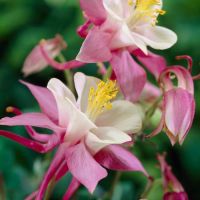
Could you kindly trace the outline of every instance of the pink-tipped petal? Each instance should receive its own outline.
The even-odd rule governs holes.
[[[176,88],[178,89],[173,89],[169,91],[164,94],[164,100],[165,118],[165,122],[166,132],[170,139],[173,145],[177,140],[178,140],[180,144],[182,144],[188,132],[191,127],[193,121],[195,110],[195,103],[193,95],[188,92],[188,91],[181,88]]]
[[[55,99],[51,92],[46,88],[44,87],[36,86],[32,84],[22,81],[20,82],[24,84],[24,85],[28,87],[28,88],[31,92],[39,104],[42,111],[45,114],[51,119],[55,122],[58,122],[58,112]]]
[[[40,44],[33,49],[26,59],[24,63],[23,68],[22,70],[25,76],[27,76],[33,73],[39,72],[40,71],[45,68],[48,64],[42,53],[40,48]],[[55,36],[57,37],[47,40],[45,40],[41,42],[46,52],[51,58],[55,58],[60,52],[62,49],[66,48],[66,44],[63,39],[60,35]]]
[[[46,128],[54,131],[55,132],[63,132],[63,129],[55,124],[45,115],[41,113],[26,113],[13,117],[7,117],[0,119],[0,125],[13,126],[33,126],[37,127]]]
[[[85,38],[87,36],[89,27],[90,26],[92,22],[90,20],[86,20],[86,22],[82,25],[79,27],[78,26],[77,32],[80,37]]]
[[[102,165],[107,168],[112,170],[129,171],[138,171],[142,172],[145,176],[148,176],[148,174],[141,163],[138,159],[138,158],[128,151],[118,145],[110,145],[95,155],[95,159]]]
[[[160,74],[159,80],[161,84],[161,88],[162,86],[165,91],[166,91],[170,90],[175,87],[172,82],[170,74],[174,74],[176,76],[177,80],[177,87],[179,87],[186,90],[193,95],[194,93],[194,85],[192,77],[189,71],[183,67],[181,66],[171,66],[162,71],[161,76]]]
[[[112,34],[101,31],[99,28],[93,28],[88,34],[84,42],[83,43],[78,55],[76,59],[79,61],[86,63],[102,62],[107,61],[111,59],[112,55],[109,48],[109,44],[111,40],[111,35]]]
[[[22,137],[14,134],[14,133],[6,131],[0,130],[0,136],[3,136],[12,140],[28,148],[40,153],[44,153],[49,151],[53,149],[55,146],[54,144],[52,145],[47,146],[46,144],[42,144],[38,142],[36,142],[33,140],[32,140],[25,138]]]
[[[135,62],[131,56],[128,51],[124,50],[123,51],[113,52],[113,56],[111,60],[111,64],[116,76],[116,78],[121,89],[126,99],[130,101],[134,102],[138,101],[142,91],[146,82],[146,74],[143,68]]]
[[[88,189],[90,193],[93,193],[99,181],[107,176],[107,174],[106,170],[99,165],[94,159],[88,151],[83,143],[80,143],[76,145],[71,147],[65,152],[65,156],[68,166],[69,170],[76,179]]]
[[[72,196],[76,191],[79,187],[80,186],[80,182],[75,178],[73,177],[71,182],[63,198],[63,200],[70,200]]]
[[[58,70],[64,70],[74,68],[80,67],[80,66],[84,65],[84,63],[76,60],[72,60],[62,63],[60,63],[55,60],[50,56],[49,55],[47,51],[45,50],[44,45],[40,44],[39,48],[40,48],[41,53],[43,57],[48,64],[49,65]]]
[[[82,9],[87,17],[92,22],[96,25],[100,25],[101,24],[105,21],[107,16],[106,17],[106,12],[103,6],[102,0],[80,0],[80,4]]]
[[[148,52],[147,56],[146,54],[144,54],[141,50],[137,50],[133,52],[133,53],[142,64],[154,75],[157,80],[160,74],[167,66],[167,64],[165,58],[159,55],[155,54],[151,52]]]

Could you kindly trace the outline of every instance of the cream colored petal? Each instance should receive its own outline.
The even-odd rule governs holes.
[[[59,96],[63,98],[67,98],[70,99],[71,102],[75,104],[76,104],[76,100],[73,93],[71,91],[65,84],[58,79],[54,78],[52,78],[48,83],[47,88],[51,90],[52,92],[56,94],[56,96]]]
[[[142,121],[144,116],[144,112],[143,112],[141,107],[132,103],[128,101],[123,100],[113,101],[113,108],[110,110],[108,110],[101,114],[96,120],[95,124],[98,126],[107,126],[114,127],[128,133],[136,133],[140,131],[142,127]]]
[[[129,13],[131,13],[133,9],[134,11],[134,6],[130,6],[128,2],[128,0],[103,0],[103,3],[104,7],[109,15],[111,17],[117,20],[121,20],[125,18],[131,14]]]
[[[147,48],[145,42],[139,37],[137,37],[137,34],[135,34],[132,32],[131,31],[127,25],[128,24],[123,23],[118,31],[114,36],[112,40],[111,45],[110,44],[111,49],[121,48],[131,46],[131,47],[140,48],[146,55],[147,53]]]
[[[161,50],[170,48],[172,46],[177,42],[177,35],[172,31],[166,28],[158,26],[154,26],[148,25],[149,26],[138,27],[137,29],[137,33],[134,33],[141,39],[149,46],[155,49],[161,49]]]
[[[118,129],[111,127],[97,127],[99,128],[93,129],[87,134],[85,141],[87,146],[92,154],[94,154],[101,150],[103,148],[111,144],[122,144],[126,142],[131,141],[131,137],[127,134],[123,132]]]

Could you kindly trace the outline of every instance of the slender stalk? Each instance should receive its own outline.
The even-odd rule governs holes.
[[[107,72],[103,77],[103,81],[108,81],[106,80],[110,79],[112,72],[112,67],[110,65],[107,70]]]
[[[49,200],[51,196],[53,189],[56,183],[55,176],[54,176],[48,186],[47,190],[45,194],[44,200]]]
[[[151,190],[154,184],[154,180],[151,176],[148,180],[146,187],[142,195],[141,194],[141,199],[145,199]]]
[[[75,92],[75,89],[73,79],[73,73],[69,70],[71,69],[66,69],[68,70],[64,70],[64,74],[66,81],[68,85],[68,86],[73,93]],[[66,60],[64,56],[60,53],[58,57],[59,61],[63,63],[67,61]]]

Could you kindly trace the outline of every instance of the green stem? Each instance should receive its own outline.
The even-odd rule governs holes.
[[[74,94],[75,90],[73,78],[73,73],[69,70],[71,69],[66,69],[68,70],[64,70],[64,75],[69,88]],[[66,63],[66,60],[64,56],[60,53],[58,56],[59,61],[64,63],[65,61]]]
[[[112,67],[110,65],[107,70],[107,72],[103,77],[103,81],[108,81],[106,80],[110,79],[112,72]]]
[[[55,180],[55,176],[54,176],[48,186],[47,190],[45,194],[44,200],[49,200],[51,195],[56,182]]]

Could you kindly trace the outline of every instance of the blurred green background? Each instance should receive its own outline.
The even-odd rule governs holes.
[[[82,41],[76,34],[76,27],[83,22],[82,13],[79,7],[78,1],[72,0],[0,0],[0,117],[6,116],[5,108],[11,104],[20,108],[24,111],[34,110],[38,109],[36,102],[27,89],[18,82],[19,78],[44,87],[51,77],[57,77],[64,80],[63,72],[56,71],[49,67],[40,73],[32,75],[26,78],[22,76],[21,70],[24,60],[32,48],[43,38],[51,38],[58,32],[64,37],[68,44],[68,48],[63,54],[69,59],[74,57],[78,51]],[[173,166],[173,170],[177,177],[181,181],[191,200],[200,200],[200,134],[199,129],[200,125],[199,121],[200,117],[200,96],[199,92],[200,86],[200,82],[195,82],[195,95],[197,106],[194,124],[184,143],[180,148],[179,144],[172,148],[165,134],[161,134],[153,140],[154,144],[147,142],[143,143],[137,142],[133,150],[136,155],[141,159],[148,172],[159,179],[160,175],[155,158],[156,153],[155,148],[160,152],[164,151],[168,152],[168,162]],[[15,143],[1,137],[0,140],[0,199],[17,200],[22,200],[28,194],[36,189],[42,178],[44,172],[48,166],[52,154],[42,155],[33,152]],[[175,31],[178,36],[178,43],[171,49],[159,52],[167,58],[169,64],[181,64],[186,65],[185,61],[176,61],[174,56],[179,55],[187,54],[193,57],[194,63],[193,74],[200,73],[200,68],[199,64],[200,58],[200,53],[199,49],[200,43],[200,0],[178,0],[174,1],[166,0],[164,3],[164,8],[168,13],[159,19],[159,24],[167,27]],[[113,200],[135,200],[139,199],[139,195],[144,189],[145,178],[140,173],[124,173],[121,178],[114,192]],[[89,195],[85,189],[81,188],[77,194],[77,199],[94,199],[110,189],[115,173],[111,172],[108,178],[100,183],[93,197]],[[60,199],[68,185],[71,176],[66,176],[62,180],[56,187],[51,199]],[[153,190],[149,196],[149,200],[160,200],[162,195],[158,180]],[[96,74],[96,68],[92,65],[88,65],[80,69],[89,74]],[[11,129],[17,133],[25,136],[25,132],[23,128],[16,127]]]

